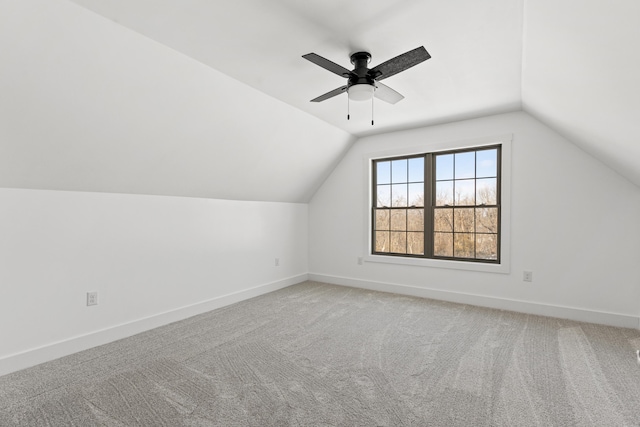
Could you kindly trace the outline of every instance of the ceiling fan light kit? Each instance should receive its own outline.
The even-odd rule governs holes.
[[[354,70],[349,70],[333,62],[314,53],[303,55],[304,58],[325,69],[347,79],[347,84],[311,100],[311,102],[321,102],[347,91],[349,100],[360,101],[373,100],[374,97],[391,104],[395,104],[405,97],[379,81],[385,79],[425,61],[431,57],[425,48],[421,46],[391,59],[373,68],[367,68],[371,58],[371,54],[367,52],[357,52],[350,55],[351,62],[354,66]]]
[[[375,89],[373,85],[365,84],[356,84],[348,87],[348,96],[351,101],[364,101],[371,100],[373,97]]]

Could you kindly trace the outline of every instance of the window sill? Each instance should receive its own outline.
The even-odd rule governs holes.
[[[366,262],[402,265],[407,265],[420,267],[439,268],[492,273],[509,274],[510,270],[509,265],[503,261],[499,264],[487,263],[446,260],[402,257],[379,255],[365,255],[362,259]]]

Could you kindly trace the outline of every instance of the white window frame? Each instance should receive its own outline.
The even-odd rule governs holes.
[[[363,222],[364,226],[363,257],[363,262],[395,264],[422,267],[430,267],[506,274],[510,273],[510,253],[511,175],[511,149],[513,134],[505,134],[496,136],[457,141],[431,143],[409,148],[399,148],[382,152],[373,152],[365,153],[363,157],[364,191]],[[501,145],[501,215],[500,238],[500,263],[489,263],[395,256],[377,255],[372,255],[372,218],[371,214],[372,198],[372,165],[374,160],[418,154],[431,153],[461,149],[472,149],[487,146]]]

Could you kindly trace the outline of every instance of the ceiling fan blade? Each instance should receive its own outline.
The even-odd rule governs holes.
[[[376,89],[374,93],[375,97],[383,101],[387,102],[391,104],[395,104],[405,97],[393,89],[379,82],[375,82]]]
[[[423,46],[421,46],[389,60],[373,68],[369,71],[369,75],[373,77],[376,80],[381,80],[389,77],[425,61],[431,57],[430,55]]]
[[[344,92],[346,92],[347,88],[346,84],[345,86],[340,87],[329,92],[316,98],[311,100],[310,102],[320,102],[338,95]]]
[[[302,57],[317,65],[334,73],[342,77],[349,77],[352,73],[351,71],[329,60],[314,53],[310,53],[302,56]]]

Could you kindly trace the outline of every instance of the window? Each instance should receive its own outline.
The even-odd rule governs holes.
[[[371,254],[378,255],[493,263],[500,263],[501,189],[501,145],[478,147],[372,160]]]

